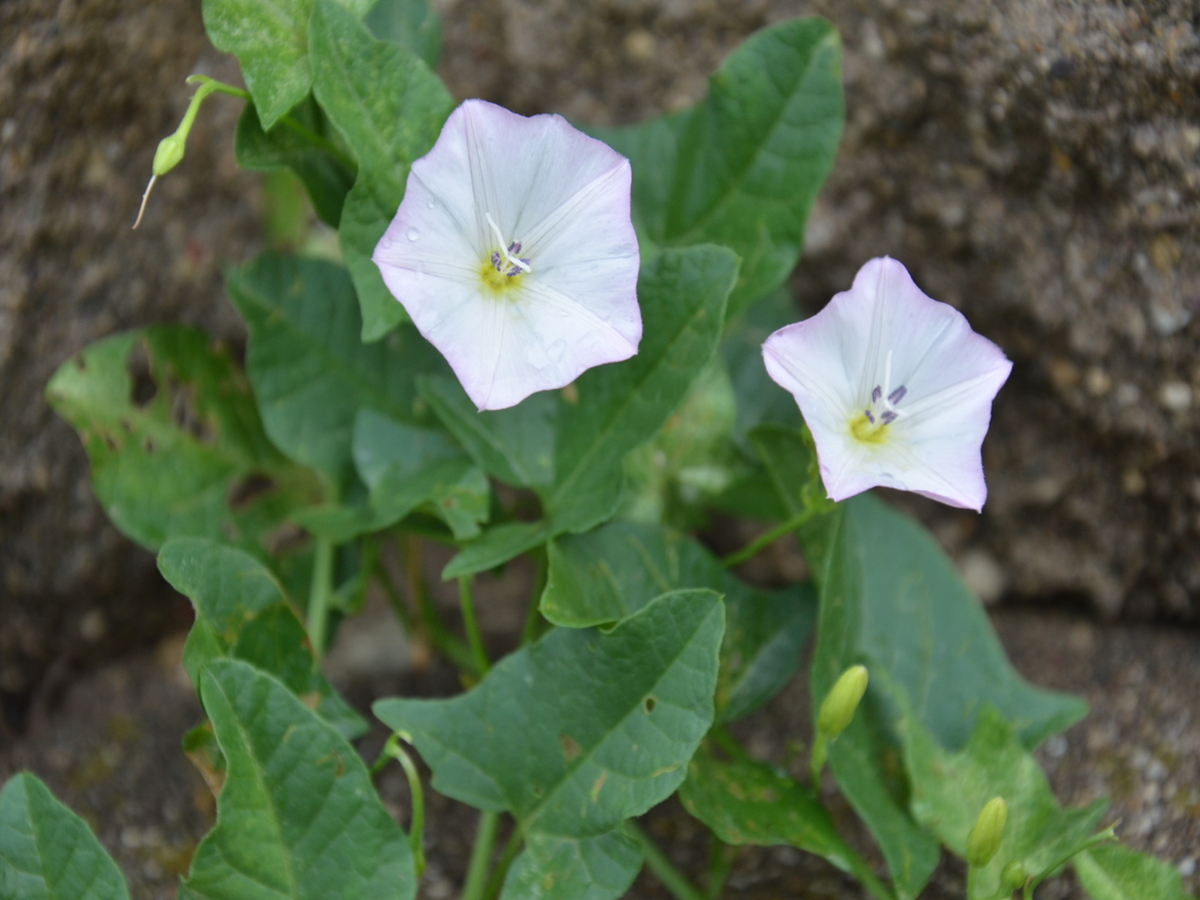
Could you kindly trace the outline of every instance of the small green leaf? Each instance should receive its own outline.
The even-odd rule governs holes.
[[[912,790],[911,809],[919,822],[933,831],[957,855],[965,858],[969,833],[981,811],[993,797],[1002,797],[1007,805],[1007,817],[1000,846],[988,865],[975,871],[975,898],[991,898],[1000,892],[1000,873],[1011,862],[1021,863],[1029,877],[1038,882],[1089,844],[1108,801],[1099,801],[1084,809],[1060,809],[1038,764],[1022,744],[1018,735],[993,706],[982,706],[966,746],[958,753],[945,751],[927,729],[907,715],[899,723]]]
[[[768,765],[748,760],[721,762],[703,752],[696,755],[689,766],[687,778],[679,789],[680,800],[689,813],[706,824],[721,841],[733,845],[750,844],[763,846],[790,845],[822,857],[838,868],[864,880],[874,879],[874,875],[860,858],[838,835],[828,812],[812,791]]]
[[[416,54],[432,69],[436,66],[441,46],[441,23],[436,13],[426,0],[379,0],[368,13],[364,21],[376,39],[392,42]]]
[[[303,100],[313,84],[307,33],[314,0],[203,0],[202,11],[208,37],[218,49],[238,57],[246,84],[254,99],[263,129],[269,131],[281,117]],[[338,0],[358,18],[367,12],[369,0]]]
[[[728,306],[731,314],[779,287],[794,268],[803,242],[804,226],[813,200],[831,168],[845,119],[841,83],[841,45],[833,25],[817,17],[788,21],[760,31],[741,44],[710,79],[708,97],[694,107],[629,128],[592,131],[632,161],[635,225],[653,242],[666,247],[708,242],[730,246],[742,259],[741,272]]]
[[[476,414],[460,388],[432,389],[426,395],[446,425],[485,470],[510,483],[532,486],[540,494],[547,517],[537,528],[515,526],[501,537],[491,538],[491,530],[452,561],[443,573],[444,579],[484,570],[531,548],[557,534],[586,531],[613,515],[621,500],[624,455],[658,432],[714,357],[721,332],[726,298],[736,275],[736,257],[722,247],[693,247],[665,252],[643,262],[637,287],[645,331],[637,355],[628,361],[592,368],[577,380],[570,402],[557,393],[534,395],[530,413],[507,411],[510,415]],[[548,457],[543,421],[553,428],[553,464],[545,466]],[[539,423],[530,435],[519,435],[519,422]]]
[[[270,171],[288,166],[304,185],[317,216],[335,229],[340,221],[343,205],[356,177],[356,168],[351,160],[330,141],[326,133],[324,117],[317,103],[310,96],[294,109],[290,117],[294,121],[277,123],[269,132],[263,131],[257,112],[252,104],[246,106],[238,122],[235,138],[235,158],[241,167],[256,171]]]
[[[361,322],[353,286],[344,269],[320,260],[264,254],[228,274],[227,291],[248,327],[247,368],[268,435],[288,456],[322,471],[337,486],[352,476],[352,435],[356,414],[363,408],[375,409],[400,422],[432,424],[424,413],[413,383],[417,375],[438,366],[436,354],[412,328],[397,331],[387,342],[365,346],[360,341]]]
[[[158,566],[166,581],[192,601],[197,617],[184,649],[184,666],[195,685],[199,686],[203,669],[214,660],[226,657],[244,660],[277,677],[297,696],[315,701],[315,710],[349,740],[367,732],[367,723],[346,704],[318,670],[304,627],[272,574],[262,564],[244,552],[204,539],[181,538],[168,541],[159,553]]]
[[[330,726],[305,707],[281,682],[241,661],[216,659],[204,669],[200,691],[227,764],[225,783],[217,799],[217,824],[198,847],[187,879],[180,886],[180,898],[219,900],[322,900],[332,897],[363,897],[411,900],[415,895],[413,860],[408,840],[383,807],[359,754]]]
[[[635,613],[660,592],[683,588],[706,588],[724,593],[727,618],[716,697],[717,721],[731,721],[752,712],[776,694],[796,672],[816,616],[815,591],[808,585],[772,592],[751,588],[724,569],[701,544],[657,526],[617,521],[585,534],[560,537],[550,543],[548,578],[540,603],[542,612],[551,622],[569,627],[613,624]]]
[[[1101,844],[1085,851],[1074,857],[1074,865],[1081,885],[1092,900],[1195,900],[1185,892],[1182,879],[1178,869],[1167,863],[1116,844]]]
[[[285,460],[266,438],[248,381],[221,346],[199,330],[178,326],[159,326],[109,337],[92,345],[59,368],[45,391],[51,406],[79,432],[90,460],[93,489],[110,519],[125,535],[153,551],[172,535],[206,536],[260,549],[260,540],[280,525],[291,511],[319,500],[321,488],[313,474]]]
[[[663,595],[611,631],[555,629],[536,644],[506,657],[468,694],[448,700],[387,699],[375,703],[374,712],[388,726],[411,738],[433,773],[433,786],[441,793],[485,810],[513,812],[528,837],[590,838],[602,835],[669,796],[683,779],[687,763],[713,720],[713,698],[723,626],[722,605],[711,591],[680,591]]]
[[[28,772],[21,772],[8,779],[0,793],[0,897],[16,900],[128,900],[129,896],[124,877],[83,820],[56,799],[40,780]]]
[[[597,837],[580,839],[534,836],[527,841],[524,851],[515,861],[506,878],[500,900],[616,900],[624,895],[641,869],[643,858],[641,846],[618,830]]]
[[[371,256],[402,200],[410,164],[430,150],[454,104],[450,93],[415,52],[398,44],[375,39],[366,25],[333,0],[317,0],[308,31],[313,51],[314,93],[359,162],[358,178],[348,198],[340,234],[343,252],[361,302],[364,340],[376,340],[406,318],[402,307],[388,292]]]

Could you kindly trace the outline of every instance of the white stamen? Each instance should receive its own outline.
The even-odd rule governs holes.
[[[133,226],[134,231],[138,228],[144,214],[149,195],[158,175],[152,175],[150,180],[144,193],[136,220]]]
[[[508,249],[509,243],[505,241],[504,237],[499,228],[490,215],[490,213],[485,212],[485,216],[500,245],[499,253],[502,255],[502,263],[501,270],[508,267],[510,264],[518,268],[527,273],[531,271],[530,266],[522,260],[511,255]]]

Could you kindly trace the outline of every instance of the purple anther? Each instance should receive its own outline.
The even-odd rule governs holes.
[[[502,271],[501,264],[501,257],[499,252],[493,252],[491,259],[494,268],[498,271]]]
[[[891,392],[888,396],[888,402],[892,404],[897,404],[906,395],[907,391],[906,387],[902,385]]]
[[[889,424],[893,421],[898,418],[898,414],[893,411],[885,411],[881,416],[881,423],[885,425]]]
[[[509,245],[508,250],[509,254],[515,254],[521,251],[521,242],[515,241]]]
[[[882,391],[880,387],[876,386],[872,393],[872,404],[878,403],[882,395]]]
[[[507,273],[507,276],[511,278],[521,273],[520,267],[513,265]]]
[[[871,425],[875,424],[875,419],[871,411],[868,409],[863,411],[868,420]]]

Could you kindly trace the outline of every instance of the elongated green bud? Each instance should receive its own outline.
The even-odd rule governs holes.
[[[1015,860],[1008,863],[1002,871],[1000,876],[1001,888],[1006,890],[1010,893],[1019,889],[1025,885],[1027,878],[1027,873],[1023,863]]]
[[[152,166],[152,173],[156,176],[164,175],[177,165],[184,157],[186,138],[186,134],[177,132],[161,140],[156,151]]]
[[[966,861],[974,868],[984,868],[992,859],[1000,848],[1007,817],[1007,806],[1005,800],[998,796],[989,801],[981,811],[967,839]]]
[[[829,739],[837,736],[849,725],[868,685],[868,671],[863,665],[856,665],[846,670],[839,678],[822,703],[820,709],[817,722],[818,732]]]

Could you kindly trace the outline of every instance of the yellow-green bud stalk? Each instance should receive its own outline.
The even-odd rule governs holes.
[[[183,159],[187,137],[194,122],[200,105],[206,97],[218,88],[218,83],[207,78],[201,85],[193,96],[181,123],[176,132],[160,141],[155,154],[152,166],[152,176],[144,193],[138,215],[133,227],[137,228],[143,216],[148,198],[157,177],[164,175],[172,169]]]
[[[1003,797],[995,797],[984,806],[968,836],[966,854],[966,860],[972,868],[982,868],[988,865],[1000,848],[1007,817],[1007,806]]]
[[[839,678],[825,698],[820,707],[817,723],[818,732],[827,739],[832,739],[842,732],[850,723],[866,690],[868,682],[868,671],[863,665],[856,665],[846,670]]]

